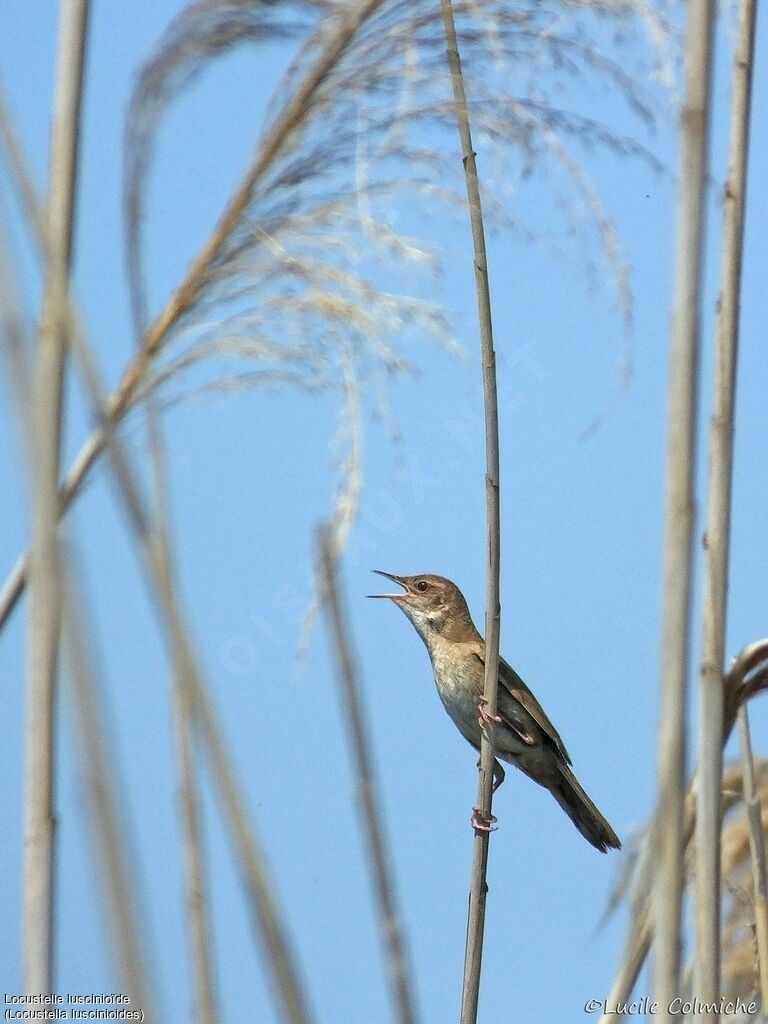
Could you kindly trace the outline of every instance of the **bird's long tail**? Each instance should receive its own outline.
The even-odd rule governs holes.
[[[621,842],[607,821],[586,793],[569,767],[559,764],[560,776],[558,782],[551,790],[556,800],[571,819],[581,834],[596,848],[604,853],[610,848],[620,848]]]

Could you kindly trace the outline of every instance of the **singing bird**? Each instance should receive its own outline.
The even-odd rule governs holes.
[[[495,757],[514,765],[535,782],[548,789],[582,835],[601,852],[620,847],[620,840],[582,787],[571,769],[571,759],[560,736],[533,694],[513,668],[500,658],[499,664],[497,714],[491,719],[483,700],[485,643],[473,622],[465,599],[458,587],[448,579],[435,575],[398,576],[374,570],[404,588],[402,593],[369,595],[393,601],[411,622],[428,650],[439,696],[446,710],[461,733],[476,749],[480,748],[483,724],[493,725],[493,750]],[[495,758],[493,791],[504,781],[504,770]],[[480,817],[476,808],[471,822],[475,828],[488,829],[491,824]]]

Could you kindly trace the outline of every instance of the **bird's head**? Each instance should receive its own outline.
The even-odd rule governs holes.
[[[398,576],[374,569],[377,574],[393,581],[403,588],[402,593],[369,595],[374,598],[388,599],[394,602],[409,619],[429,648],[438,638],[460,642],[475,638],[478,634],[472,622],[465,598],[457,586],[446,578],[431,574],[424,574],[409,576]]]

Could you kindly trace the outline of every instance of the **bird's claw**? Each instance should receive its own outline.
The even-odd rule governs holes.
[[[503,720],[499,714],[492,715],[487,711],[486,706],[488,702],[484,697],[477,703],[478,723],[482,728],[488,725],[501,724]]]
[[[481,832],[485,832],[489,833],[493,831],[497,830],[497,819],[495,815],[491,814],[488,818],[484,818],[480,807],[474,807],[472,816],[470,822],[472,827],[476,833]]]

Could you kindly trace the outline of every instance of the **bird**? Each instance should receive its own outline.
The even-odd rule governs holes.
[[[402,587],[402,593],[368,595],[373,598],[391,600],[407,617],[426,646],[431,662],[438,694],[447,712],[465,739],[479,751],[484,726],[491,727],[494,758],[492,793],[498,789],[506,776],[498,758],[512,765],[549,791],[587,841],[602,853],[621,847],[619,838],[582,787],[571,768],[571,759],[559,734],[533,694],[517,673],[503,658],[499,659],[497,715],[489,715],[484,700],[485,642],[473,623],[467,603],[460,589],[450,580],[434,574],[399,576],[378,570],[373,571]],[[496,818],[486,821],[475,807],[471,822],[476,830],[489,830]]]

